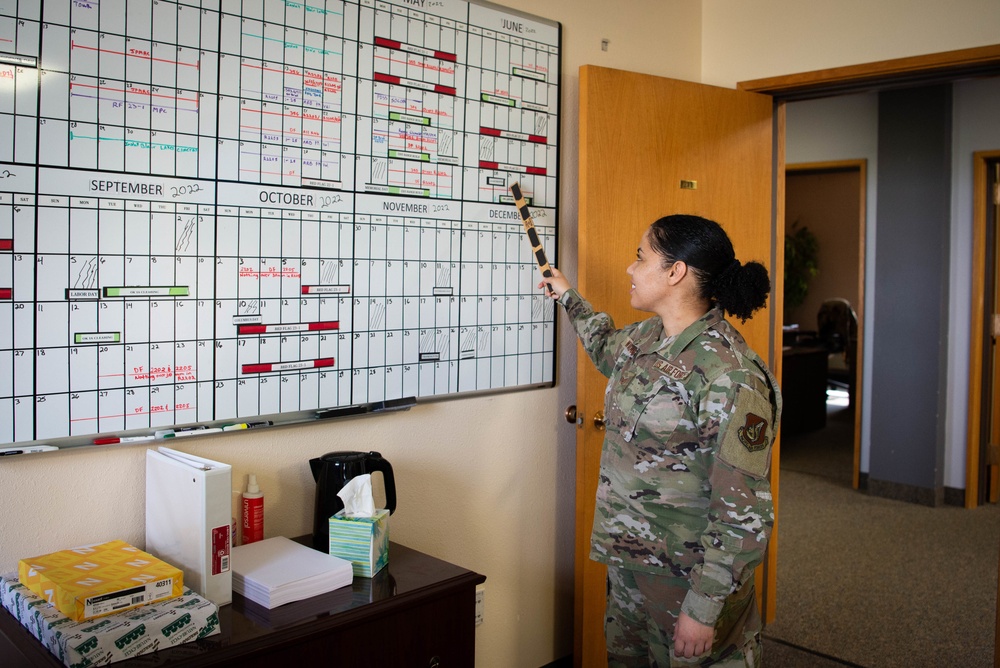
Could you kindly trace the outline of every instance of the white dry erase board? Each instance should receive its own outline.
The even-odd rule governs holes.
[[[0,9],[0,444],[63,439],[71,446],[95,435],[270,415],[302,417],[324,409],[552,384],[554,375],[554,307],[537,289],[537,269],[507,186],[519,180],[548,253],[556,249],[560,48],[560,24],[492,5],[447,0],[5,0]]]

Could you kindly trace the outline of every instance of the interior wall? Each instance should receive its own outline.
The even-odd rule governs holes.
[[[950,221],[952,96],[950,84],[918,88],[886,91],[879,94],[879,194],[877,237],[879,242],[873,270],[880,289],[871,302],[876,332],[872,357],[865,362],[872,368],[871,458],[869,492],[938,506],[943,500],[943,474],[947,316]]]
[[[180,449],[232,464],[235,486],[244,485],[248,473],[255,473],[265,495],[265,537],[310,533],[315,487],[307,460],[335,450],[378,450],[393,464],[399,504],[390,521],[390,539],[487,575],[484,622],[477,628],[477,667],[540,666],[572,652],[575,429],[563,420],[563,410],[575,401],[575,343],[565,323],[560,323],[556,388],[425,403],[403,413],[188,439]],[[5,458],[0,465],[0,569],[15,571],[18,559],[60,549],[118,538],[144,546],[144,452],[142,446],[118,446]],[[700,74],[700,5],[681,1],[637,0],[616,7],[611,22],[607,4],[592,0],[509,0],[505,5],[563,23],[559,222],[558,265],[575,276],[577,174],[578,68],[588,63],[692,80]]]
[[[732,88],[740,81],[996,44],[1000,33],[1000,4],[993,0],[955,0],[948,2],[933,0],[843,0],[839,2],[803,2],[799,0],[713,0],[702,3],[702,82]]]

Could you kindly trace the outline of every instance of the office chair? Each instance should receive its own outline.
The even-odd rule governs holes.
[[[854,397],[855,370],[857,347],[857,316],[849,301],[842,298],[833,298],[824,301],[817,314],[817,334],[820,344],[828,350],[828,363],[827,382],[829,387],[843,389],[848,392],[849,404]]]

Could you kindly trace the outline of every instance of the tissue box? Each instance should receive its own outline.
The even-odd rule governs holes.
[[[381,508],[370,518],[344,516],[343,511],[339,511],[329,519],[329,553],[351,562],[354,576],[370,578],[388,564],[388,545],[389,533],[388,529],[389,511]]]
[[[77,622],[71,620],[19,582],[17,574],[0,575],[0,603],[59,660],[69,667],[103,665],[220,633],[218,606],[188,589],[179,597],[93,620]]]
[[[18,569],[20,583],[50,603],[72,621],[82,621],[179,596],[183,593],[183,572],[119,539],[106,543],[69,549],[20,560]]]

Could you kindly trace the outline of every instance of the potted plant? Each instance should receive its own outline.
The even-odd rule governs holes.
[[[784,274],[784,321],[788,323],[790,313],[804,302],[808,293],[810,280],[818,274],[818,265],[819,245],[816,237],[805,225],[801,226],[797,219],[786,232],[785,241]]]

